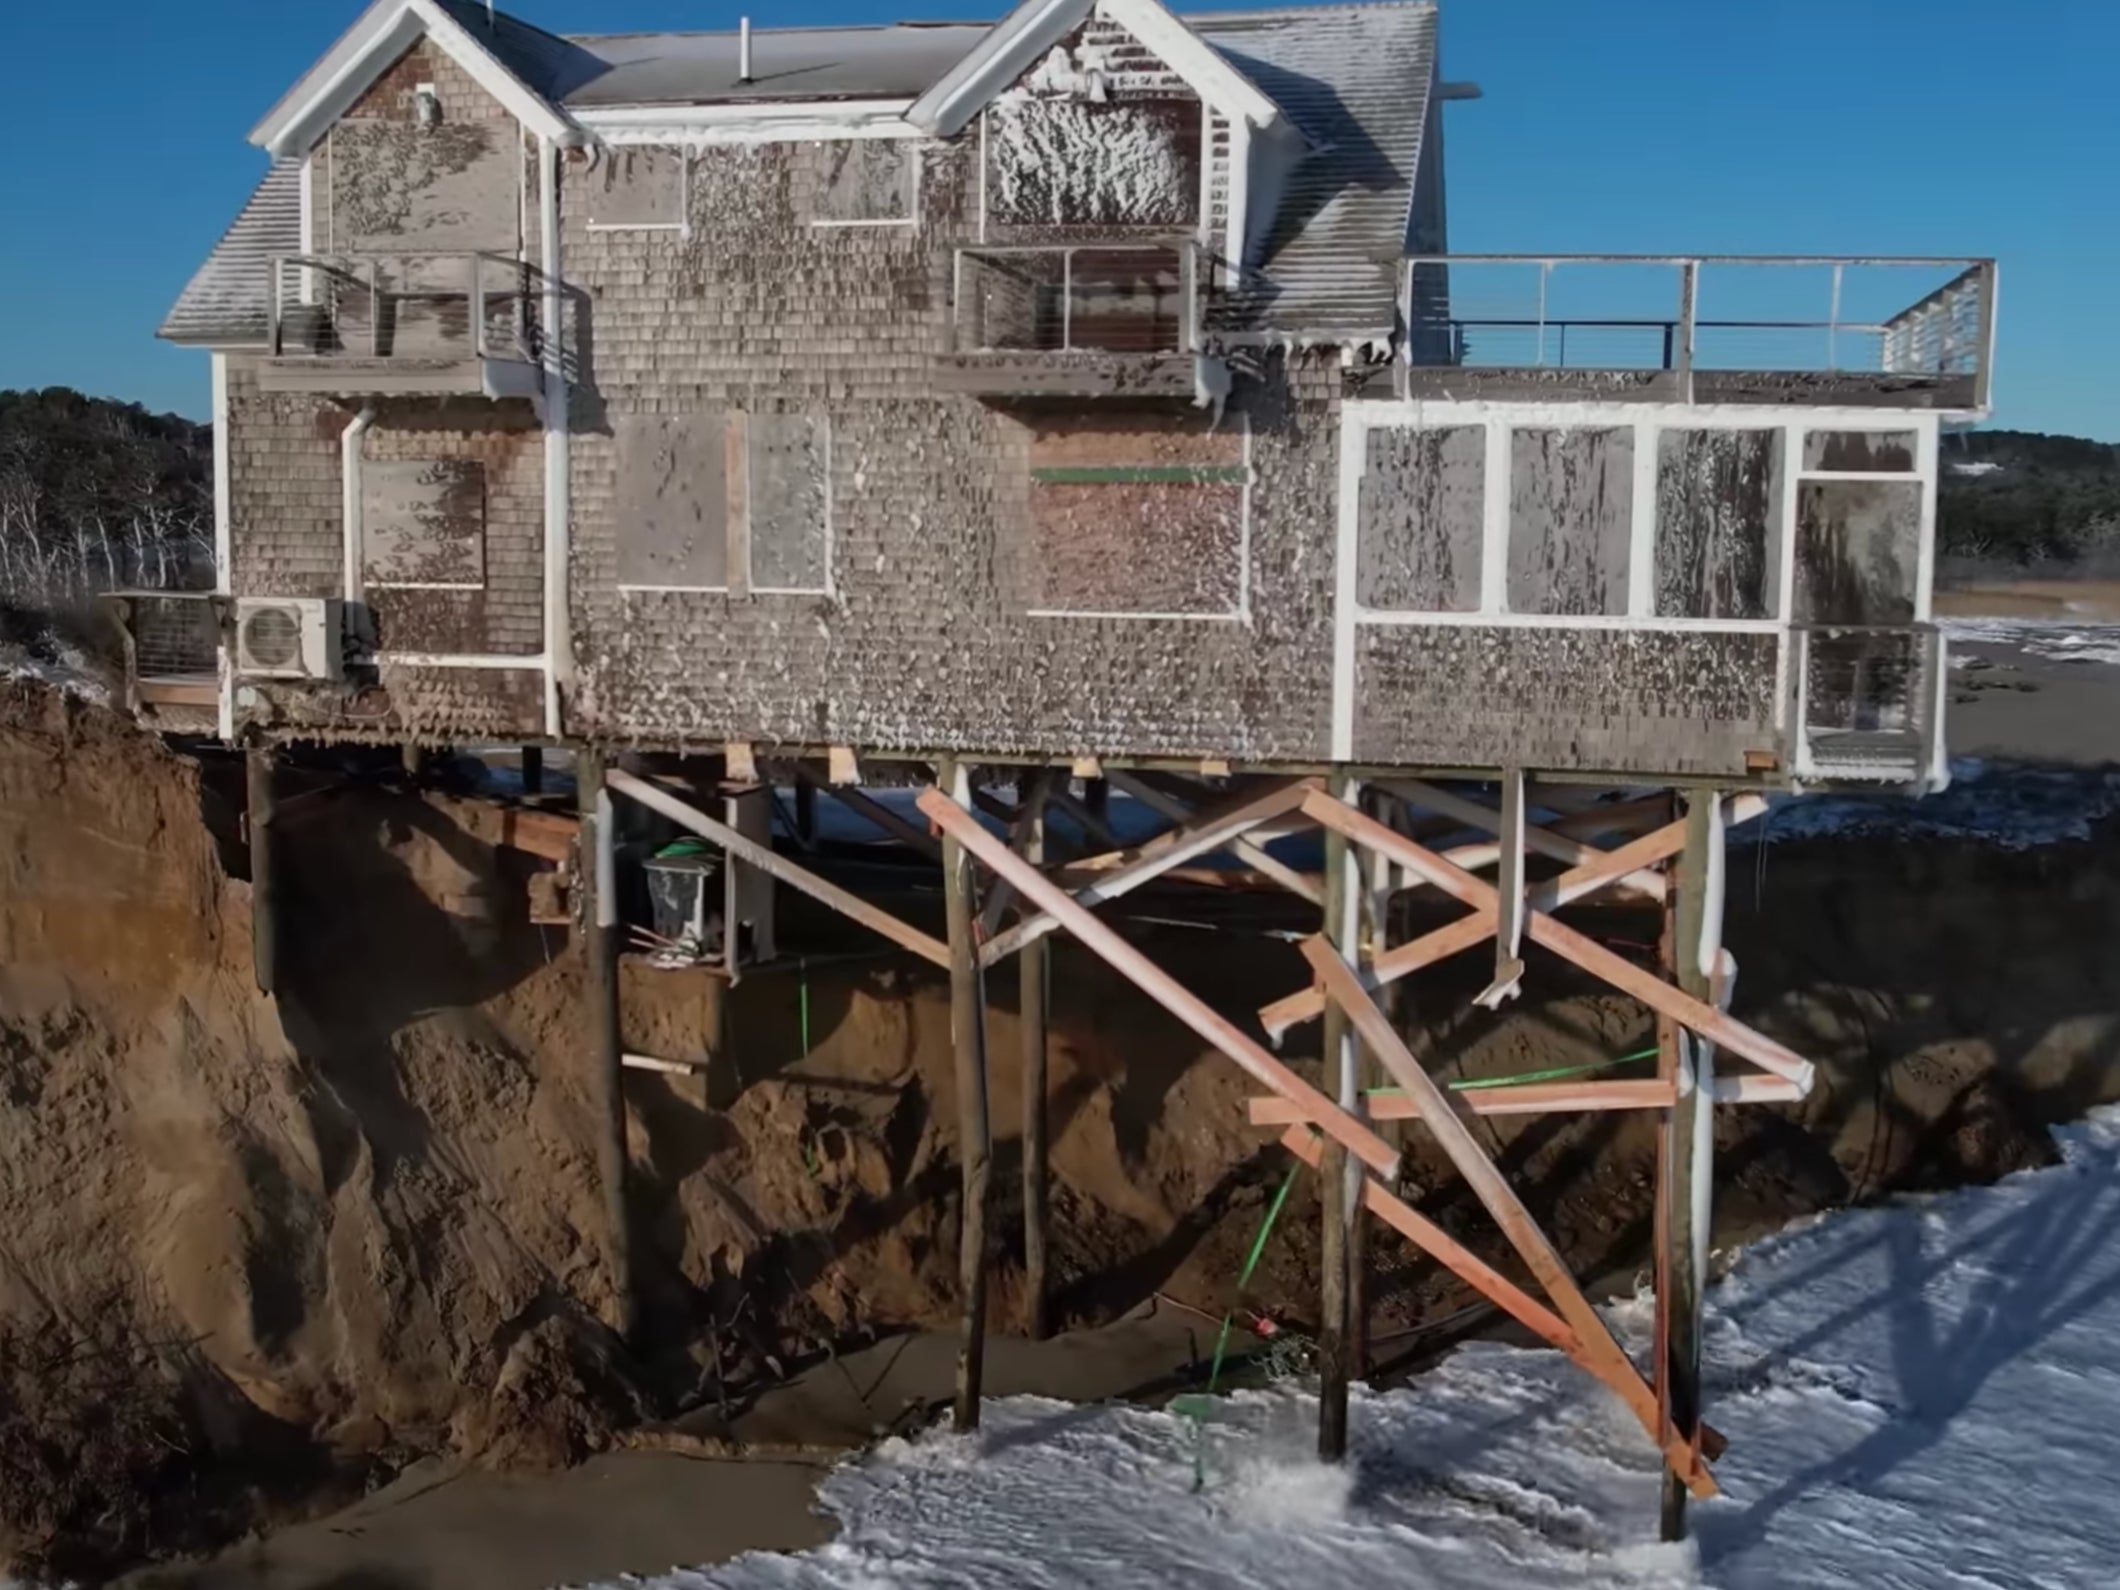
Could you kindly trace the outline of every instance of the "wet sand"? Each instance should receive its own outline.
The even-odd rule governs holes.
[[[814,1488],[834,1461],[893,1429],[926,1428],[946,1408],[953,1393],[958,1337],[931,1331],[893,1338],[809,1367],[724,1422],[712,1408],[637,1439],[669,1449],[617,1451],[561,1473],[506,1475],[437,1462],[422,1463],[348,1510],[283,1529],[199,1563],[145,1569],[118,1582],[132,1590],[536,1590],[719,1563],[752,1550],[798,1551],[831,1539],[833,1522],[813,1512]],[[1004,1335],[988,1339],[985,1389],[992,1398],[1033,1392],[1077,1402],[1161,1397],[1199,1378],[1214,1347],[1216,1323],[1163,1303],[1109,1326],[1037,1343]],[[1241,1330],[1233,1336],[1232,1353],[1249,1352],[1257,1342]],[[714,1455],[714,1449],[734,1441],[755,1455]]]

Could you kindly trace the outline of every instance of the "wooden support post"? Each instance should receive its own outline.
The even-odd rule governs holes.
[[[544,785],[544,771],[543,748],[539,746],[522,746],[519,753],[519,779],[523,792],[528,796],[542,793]]]
[[[1022,1133],[1025,1277],[1025,1326],[1032,1340],[1046,1340],[1051,1334],[1047,1239],[1049,1215],[1048,1147],[1048,1073],[1047,992],[1051,947],[1046,937],[1029,940],[1019,956],[1019,1020],[1022,1050]],[[1042,867],[1046,856],[1043,775],[1028,802],[1020,853],[1028,866]]]
[[[991,1144],[984,1022],[983,973],[975,940],[977,878],[973,858],[955,834],[946,827],[943,839],[943,865],[951,979],[951,1011],[961,1171],[960,1264],[964,1333],[958,1365],[953,1423],[959,1431],[976,1429],[979,1423],[987,1294],[986,1208],[991,1169]],[[950,787],[953,802],[961,811],[971,803],[969,768],[948,762],[937,770]]]
[[[583,881],[587,890],[584,942],[597,1157],[605,1204],[607,1258],[615,1306],[614,1328],[623,1340],[634,1341],[638,1324],[627,1186],[627,1158],[618,958],[621,946],[616,883],[616,834],[604,755],[589,747],[577,754],[577,786],[584,856]]]
[[[1302,1110],[1305,1119],[1345,1145],[1358,1159],[1389,1181],[1399,1172],[1399,1155],[1365,1124],[1351,1116],[1154,963],[981,826],[972,815],[933,788],[917,799],[920,810],[995,873],[1010,878],[1027,903],[1053,915],[1064,929],[1252,1077]]]
[[[1525,778],[1520,768],[1509,768],[1502,771],[1499,834],[1500,849],[1497,888],[1499,898],[1494,977],[1488,988],[1475,998],[1475,1003],[1493,1011],[1518,994],[1524,972],[1521,950],[1525,905]]]
[[[814,850],[817,841],[816,786],[808,780],[797,780],[794,793],[796,840],[806,850]]]
[[[259,991],[270,996],[277,993],[277,877],[274,856],[276,801],[274,778],[276,754],[269,746],[253,744],[246,752],[247,804],[247,827],[252,893],[254,977]]]
[[[1663,1308],[1668,1332],[1662,1390],[1674,1436],[1697,1449],[1703,1412],[1700,1368],[1703,1313],[1712,1208],[1714,1066],[1712,1045],[1680,1032],[1678,1062],[1679,1097],[1670,1113],[1663,1182],[1665,1251],[1661,1261],[1671,1296]],[[1687,796],[1685,851],[1680,859],[1672,938],[1678,985],[1687,995],[1705,1002],[1712,998],[1712,973],[1720,958],[1722,902],[1720,882],[1723,837],[1718,796],[1711,792]],[[1686,1535],[1687,1489],[1673,1478],[1665,1483],[1661,1520],[1662,1538],[1675,1542]]]
[[[1433,1080],[1407,1050],[1357,978],[1330,946],[1311,938],[1303,950],[1334,1004],[1340,1006],[1408,1096],[1417,1102],[1424,1124],[1499,1226],[1577,1339],[1594,1374],[1621,1395],[1662,1449],[1684,1485],[1700,1495],[1713,1495],[1716,1488],[1693,1441],[1666,1438],[1659,1429],[1655,1396],[1581,1290],[1565,1262],[1466,1125],[1469,1111]]]
[[[816,899],[936,965],[950,966],[950,951],[947,945],[773,851],[770,847],[743,834],[645,779],[614,769],[605,774],[609,787],[663,814],[677,824],[722,846],[731,856]]]
[[[1327,1142],[1320,1167],[1322,1222],[1320,1253],[1321,1289],[1318,1340],[1319,1407],[1318,1450],[1321,1461],[1340,1462],[1346,1451],[1353,1326],[1351,1300],[1355,1214],[1360,1200],[1359,1165],[1351,1168],[1343,1146]],[[1337,830],[1327,830],[1324,855],[1324,953],[1351,965],[1359,962],[1360,886],[1347,837]],[[1336,1002],[1326,1007],[1322,1050],[1324,1090],[1349,1114],[1356,1114],[1360,1096],[1357,1051],[1344,1012]],[[1330,800],[1345,802],[1354,791],[1351,782],[1336,776]]]

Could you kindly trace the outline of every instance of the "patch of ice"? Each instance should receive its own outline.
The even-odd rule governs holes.
[[[988,1404],[983,1433],[891,1442],[829,1476],[819,1501],[842,1525],[833,1544],[794,1556],[755,1555],[646,1582],[652,1590],[1084,1590],[1124,1584],[1288,1590],[1335,1583],[1398,1590],[1534,1585],[1562,1590],[1774,1590],[2108,1584],[2120,1555],[2120,1513],[2109,1505],[2120,1459],[2120,1108],[2059,1134],[2066,1164],[1979,1189],[1820,1218],[1754,1246],[1713,1294],[1705,1351],[1710,1414],[1731,1443],[1717,1470],[1724,1494],[1693,1509],[1695,1543],[1668,1547],[1654,1541],[1660,1476],[1655,1451],[1616,1401],[1555,1354],[1481,1343],[1462,1349],[1404,1390],[1355,1393],[1347,1467],[1324,1471],[1310,1454],[1315,1400],[1291,1391],[1237,1393],[1198,1430],[1178,1413],[1014,1398]],[[1650,1310],[1638,1299],[1611,1312],[1639,1349]],[[1192,1482],[1203,1441],[1205,1486]]]
[[[1943,620],[1940,624],[1953,648],[1962,645],[2010,646],[2039,657],[2064,661],[2120,665],[2120,624],[2061,618],[1960,618]],[[1962,656],[1952,656],[1954,666],[1963,667],[1968,659]]]
[[[1889,793],[1853,793],[1771,797],[1768,812],[1732,837],[1766,843],[1826,837],[1865,836],[1973,841],[2013,850],[2088,839],[2098,824],[2120,811],[2120,770],[1992,765],[1973,758],[1955,758],[1951,765],[1952,781],[1949,789],[1917,799]]]
[[[1065,100],[999,101],[989,122],[996,213],[1013,221],[1080,222],[1091,220],[1111,225],[1158,225],[1183,220],[1196,196],[1172,124],[1155,110],[1127,105],[1094,105]]]

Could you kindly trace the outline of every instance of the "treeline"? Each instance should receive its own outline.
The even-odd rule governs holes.
[[[210,428],[170,415],[153,415],[140,406],[87,397],[64,387],[36,391],[0,391],[0,607],[55,613],[76,609],[97,591],[131,588],[210,588],[213,581],[213,478]]]
[[[1938,507],[1940,550],[1948,556],[1994,563],[2072,567],[2120,561],[2120,445],[2036,433],[1996,430],[1945,436],[1942,449]]]

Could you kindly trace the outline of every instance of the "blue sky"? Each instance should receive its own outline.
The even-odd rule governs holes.
[[[1447,136],[1451,242],[1455,250],[1995,255],[2003,261],[1996,424],[2120,440],[2120,321],[2107,306],[2120,235],[2120,112],[2112,103],[2120,9],[2094,0],[2038,0],[2012,9],[1962,0],[1773,0],[1738,6],[1682,0],[1442,0],[1445,72],[1483,85],[1484,100],[1451,107]],[[19,133],[0,182],[0,387],[62,384],[202,416],[207,404],[206,356],[155,342],[156,322],[261,173],[262,156],[244,141],[256,118],[359,10],[353,0],[0,0],[0,41]],[[503,8],[560,32],[730,26],[745,6],[706,0],[518,0]],[[1005,7],[973,0],[808,0],[749,8],[761,23],[990,16]]]

